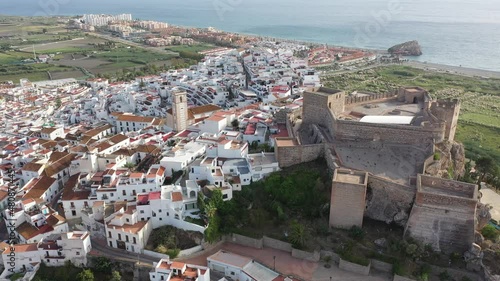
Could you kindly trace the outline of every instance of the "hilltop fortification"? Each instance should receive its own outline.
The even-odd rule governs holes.
[[[406,228],[406,235],[431,243],[436,249],[448,251],[465,249],[473,236],[475,228],[475,210],[477,202],[477,187],[435,177],[443,175],[444,166],[453,163],[455,171],[463,171],[463,162],[453,160],[461,150],[454,140],[461,104],[458,100],[435,100],[425,89],[417,87],[402,87],[395,91],[384,94],[363,93],[347,96],[343,91],[325,88],[317,88],[304,93],[303,107],[301,111],[289,112],[284,120],[293,137],[276,139],[275,152],[281,168],[324,157],[333,173],[330,218],[330,226],[348,228],[353,225],[362,226],[363,216],[389,223],[396,223]],[[444,226],[437,233],[424,231],[418,225],[432,221],[432,227]],[[429,204],[431,198],[449,198],[445,207]],[[469,190],[466,198],[456,190],[456,186]],[[435,158],[436,153],[446,155],[445,162]],[[445,247],[447,241],[463,241]],[[453,222],[457,227],[452,229],[449,222]],[[301,121],[299,129],[295,125]],[[432,190],[427,188],[432,182]]]

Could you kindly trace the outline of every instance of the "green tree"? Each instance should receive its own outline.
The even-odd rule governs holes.
[[[94,276],[93,272],[89,269],[85,269],[87,270],[84,270],[77,275],[77,280],[80,281],[94,281]]]
[[[232,120],[231,124],[234,130],[237,130],[239,127],[239,123],[238,119],[233,119],[235,120]]]
[[[487,224],[481,231],[482,234],[485,238],[495,242],[498,238],[499,236],[499,232],[494,226]]]
[[[127,162],[123,167],[128,169],[131,170],[135,167],[135,164],[131,162]]]
[[[479,184],[484,181],[486,177],[490,176],[495,176],[498,172],[498,167],[492,158],[488,157],[480,157],[476,162],[476,170],[479,172],[478,183]]]
[[[94,265],[94,267],[96,271],[106,273],[110,273],[111,271],[111,262],[109,258],[105,257],[97,257],[93,259]]]
[[[46,34],[48,32],[47,28],[43,28],[42,31],[43,34]]]
[[[121,281],[122,278],[121,277],[120,273],[117,271],[113,271],[112,274],[111,281]]]
[[[146,88],[145,87],[146,85],[143,79],[142,78],[139,84],[140,89]]]
[[[56,108],[57,108],[61,107],[62,103],[60,98],[58,96],[55,100],[55,104]]]

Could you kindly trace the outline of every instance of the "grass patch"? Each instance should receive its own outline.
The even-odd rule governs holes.
[[[172,46],[166,47],[166,49],[175,52],[199,52],[209,50],[214,48],[216,47],[210,44],[197,44],[195,45],[186,45]]]

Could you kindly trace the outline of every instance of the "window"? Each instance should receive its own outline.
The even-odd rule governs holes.
[[[137,244],[136,239],[136,237],[133,237],[133,244]]]
[[[161,213],[163,211],[161,209],[157,212]]]
[[[76,255],[80,255],[80,252],[78,251],[77,250]]]
[[[110,247],[113,247],[113,245],[112,241],[109,241]]]
[[[119,232],[118,236],[118,240],[123,240],[121,238],[121,234]]]
[[[140,210],[140,213],[143,214],[144,214],[144,210]]]
[[[114,195],[114,193],[110,193],[110,196],[113,197]]]
[[[159,220],[162,221],[162,218],[160,216]]]
[[[142,189],[142,192],[145,193],[146,191],[146,189]]]
[[[127,217],[126,222],[130,222],[130,221]]]
[[[74,210],[72,210],[72,216],[76,216],[76,211]]]
[[[227,199],[228,197],[228,195],[227,194],[223,194],[223,199]]]
[[[124,189],[122,192],[122,195],[126,196],[124,195],[126,195],[126,191]]]
[[[129,238],[127,234],[126,236],[125,239],[126,237],[126,242],[129,242]]]
[[[108,237],[111,238],[112,238],[112,235],[110,231],[108,231]]]

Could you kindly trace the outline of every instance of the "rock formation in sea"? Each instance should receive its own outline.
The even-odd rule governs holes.
[[[413,41],[409,41],[401,44],[396,45],[388,49],[388,52],[392,55],[413,56],[418,56],[422,55],[422,51],[418,41],[414,40]]]

